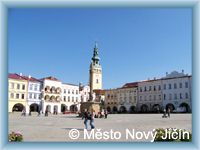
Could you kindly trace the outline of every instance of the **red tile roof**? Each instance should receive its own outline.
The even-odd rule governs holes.
[[[30,77],[30,78],[26,76],[22,76],[24,79],[32,82],[42,82],[40,80],[33,77]]]
[[[133,82],[131,83],[126,83],[126,84],[121,87],[123,88],[128,88],[137,87],[138,86],[138,82]]]
[[[56,78],[52,76],[50,76],[48,77],[43,78],[40,80],[46,80],[44,79],[55,81],[61,81]]]
[[[105,94],[105,90],[97,89],[93,90],[93,92],[97,95],[104,95]]]
[[[35,82],[39,82],[41,81],[33,77],[30,77],[30,78],[26,76],[20,76],[19,74],[13,73],[15,74],[9,73],[8,78],[10,78],[20,80],[25,80]]]
[[[21,80],[25,80],[23,77],[15,73],[9,73],[8,78],[13,79]]]

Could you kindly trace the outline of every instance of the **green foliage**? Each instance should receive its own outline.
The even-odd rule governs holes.
[[[9,134],[9,142],[19,142],[23,141],[23,135],[19,132],[13,132]]]
[[[192,133],[185,130],[173,128],[168,128],[166,129],[161,128],[157,129],[153,132],[157,132],[156,136],[154,141],[157,142],[191,142],[192,140]],[[175,136],[178,138],[173,138],[172,134],[174,133],[178,136]],[[189,132],[189,138],[186,137],[188,137],[185,133],[187,132],[188,134]],[[164,139],[166,135],[168,136],[166,137],[168,138]]]

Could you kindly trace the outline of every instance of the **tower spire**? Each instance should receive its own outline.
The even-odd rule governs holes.
[[[95,42],[95,46],[94,47],[93,54],[92,61],[94,65],[99,65],[99,60],[100,60],[98,52],[98,46],[96,40]]]

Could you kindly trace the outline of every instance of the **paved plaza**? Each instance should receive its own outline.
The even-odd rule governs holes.
[[[98,141],[93,139],[89,140],[86,140],[83,138],[84,128],[83,120],[75,115],[66,115],[62,114],[58,115],[49,115],[47,118],[42,115],[38,117],[36,113],[31,116],[22,117],[20,113],[15,113],[13,114],[9,114],[9,132],[14,131],[19,131],[23,134],[25,142],[35,142],[39,141],[40,142],[47,141],[54,142],[52,141],[59,142],[64,142],[71,141],[69,142],[84,141]],[[171,118],[162,118],[162,114],[110,114],[107,119],[101,119],[99,118],[95,119],[95,125],[96,129],[101,129],[101,131],[110,131],[111,129],[114,131],[118,131],[122,133],[122,137],[118,140],[114,140],[115,141],[131,141],[138,142],[145,141],[149,142],[152,138],[138,140],[128,139],[125,138],[125,130],[128,129],[138,131],[146,132],[151,131],[156,128],[170,128],[168,127],[190,130],[188,131],[192,131],[192,114],[171,114]],[[76,128],[80,133],[80,138],[73,140],[69,138],[68,134],[70,130]],[[108,140],[99,140],[102,141],[111,141],[113,140]],[[90,132],[92,131],[87,131]]]

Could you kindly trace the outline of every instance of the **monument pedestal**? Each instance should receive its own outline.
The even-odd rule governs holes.
[[[82,102],[80,108],[81,113],[83,113],[85,110],[86,109],[90,112],[92,112],[93,109],[95,112],[96,113],[100,112],[100,103],[99,102],[89,101],[87,102]]]

